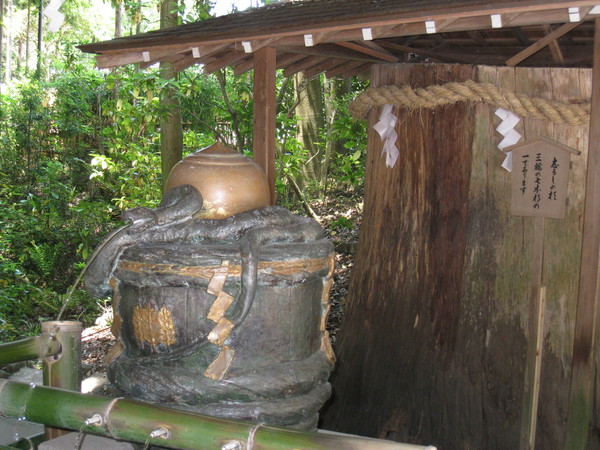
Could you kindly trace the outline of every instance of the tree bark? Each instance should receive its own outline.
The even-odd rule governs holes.
[[[519,448],[519,442],[528,332],[533,226],[533,218],[510,215],[510,175],[500,167],[504,156],[496,147],[502,138],[494,129],[499,125],[492,106],[464,104],[430,110],[396,111],[399,158],[394,168],[386,168],[379,136],[373,129],[380,111],[371,111],[365,185],[364,213],[359,244],[344,317],[337,341],[338,367],[333,379],[334,399],[323,415],[323,428],[447,448],[477,448],[494,449]],[[572,159],[566,219],[546,221],[543,270],[546,289],[546,316],[536,448],[562,448],[564,443],[581,242],[587,135],[588,129],[524,118],[517,127],[525,141],[545,136],[583,152]],[[391,84],[418,87],[468,79],[496,85],[513,92],[562,101],[582,101],[592,94],[589,69],[524,69],[442,65],[404,65],[376,66],[372,79],[372,86]]]
[[[300,72],[295,77],[296,94],[299,98],[296,109],[297,123],[297,138],[307,151],[307,160],[302,169],[302,175],[297,181],[298,185],[303,189],[310,185],[311,181],[316,182],[321,192],[324,182],[324,175],[325,150],[320,133],[325,127],[324,112],[323,87],[319,76],[307,80]]]
[[[168,110],[161,117],[160,125],[161,135],[161,159],[163,186],[164,189],[169,174],[174,165],[182,158],[183,140],[183,135],[180,102],[173,87],[167,84],[161,94],[161,104]],[[177,9],[178,5],[177,0],[164,0],[161,4],[161,28],[168,28],[177,25],[178,19]],[[168,62],[160,62],[161,76],[166,80],[175,80],[177,76],[172,64]]]

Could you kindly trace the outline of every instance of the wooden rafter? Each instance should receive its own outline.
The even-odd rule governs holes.
[[[346,61],[342,59],[331,58],[327,58],[324,62],[310,68],[304,71],[305,77],[310,78],[319,74],[325,72],[345,63]]]
[[[341,73],[338,75],[344,78],[350,78],[354,76],[363,75],[368,75],[371,69],[372,64],[370,63],[364,63]]]
[[[358,67],[366,63],[363,61],[351,61],[346,63],[333,68],[333,69],[326,71],[325,73],[328,78],[332,78],[342,74]]]
[[[248,55],[247,57],[235,65],[233,69],[234,75],[240,75],[247,72],[253,68],[254,64],[254,59],[252,55]]]
[[[256,51],[267,46],[271,46],[273,44],[277,42],[278,38],[272,38],[270,39],[257,40],[241,41],[235,43],[235,49],[239,51],[243,51],[247,53],[251,53]]]
[[[207,74],[223,66],[232,66],[237,74],[245,73],[254,66],[250,54],[265,47],[274,47],[278,55],[277,67],[285,69],[294,64],[286,73],[295,72],[301,58],[321,56],[349,61],[380,62],[394,62],[405,60],[408,54],[413,53],[433,61],[484,64],[497,63],[499,54],[510,64],[519,64],[521,58],[544,43],[551,48],[553,59],[544,53],[528,59],[527,65],[567,65],[582,61],[584,66],[589,66],[591,57],[582,57],[579,46],[589,48],[592,40],[587,14],[597,0],[552,0],[546,1],[532,0],[485,3],[456,2],[456,7],[448,0],[448,6],[442,9],[441,3],[417,9],[403,8],[391,3],[367,13],[354,8],[354,16],[340,20],[331,14],[331,6],[325,13],[323,19],[317,14],[301,26],[290,25],[283,27],[276,21],[265,26],[256,20],[246,20],[255,13],[244,14],[239,30],[234,29],[235,17],[211,33],[206,31],[212,29],[199,22],[178,27],[177,32],[162,30],[83,47],[87,50],[100,53],[97,57],[99,67],[113,67],[138,62],[143,69],[161,60],[173,62],[181,69],[196,63],[206,65]],[[569,18],[567,8],[576,5],[587,24],[568,40],[560,39],[560,48],[554,30],[549,30],[550,26],[567,22]],[[323,0],[306,7],[315,9],[331,0]],[[525,49],[520,48],[508,53],[515,45],[515,37]],[[300,69],[314,74],[315,66]],[[487,47],[498,50],[492,53],[482,49]],[[298,14],[298,4],[290,8]],[[339,0],[342,11],[347,4]],[[220,23],[216,20],[209,19],[209,23]],[[388,14],[385,9],[394,11]]]
[[[506,65],[511,66],[515,66],[549,44],[578,26],[583,22],[570,22],[561,26],[552,32],[506,61]]]
[[[553,39],[548,45],[554,60],[558,63],[562,65],[564,64],[564,57],[557,39]],[[553,31],[551,25],[543,25],[542,27],[546,35],[550,35]]]
[[[177,61],[173,63],[173,69],[177,72],[179,72],[195,64],[198,64],[198,59],[193,57],[192,53],[187,53],[181,58]]]
[[[511,30],[517,40],[521,45],[526,46],[530,46],[531,44],[530,40],[520,27],[511,27]]]
[[[358,60],[374,62],[380,62],[381,59],[363,53],[348,49],[342,48],[339,46],[332,44],[323,44],[313,47],[279,47],[279,50],[286,52],[304,54],[304,55],[321,56],[326,56],[334,58],[343,58],[349,60]]]
[[[277,69],[283,69],[289,65],[294,63],[305,57],[305,55],[300,53],[294,53],[296,52],[291,53],[287,52],[289,53],[278,54],[276,60],[276,65]]]
[[[384,26],[417,24],[416,33],[423,33],[423,24],[425,20],[434,20],[446,31],[451,31],[490,28],[490,15],[499,14],[505,17],[510,14],[518,14],[514,26],[547,23],[560,23],[566,21],[566,9],[570,6],[577,6],[581,8],[588,6],[594,6],[598,3],[593,0],[568,1],[560,0],[551,0],[543,2],[539,0],[529,0],[521,2],[505,2],[469,5],[460,5],[453,7],[449,4],[439,4],[429,7],[425,4],[423,8],[416,10],[397,11],[392,13],[382,10],[381,15],[373,14],[368,15],[358,14],[340,22],[337,17],[327,20],[313,20],[310,26],[304,23],[279,25],[275,24],[253,28],[246,31],[241,31],[232,26],[226,29],[220,30],[218,34],[203,35],[195,31],[194,26],[184,26],[190,33],[180,32],[172,34],[167,30],[147,33],[138,37],[82,46],[87,51],[96,52],[100,47],[105,51],[116,46],[122,48],[147,48],[151,46],[161,46],[167,36],[173,43],[188,44],[202,36],[205,42],[238,42],[242,40],[259,40],[278,37],[283,38],[302,38],[304,34],[340,32],[353,29],[360,33],[361,26],[373,28]]]
[[[397,62],[398,58],[394,55],[383,49],[378,46],[373,46],[369,45],[365,42],[360,44],[353,42],[338,42],[337,45],[353,50],[357,52],[361,53],[389,62]]]
[[[407,53],[413,53],[425,57],[438,61],[451,61],[459,63],[464,63],[468,64],[472,62],[466,57],[460,57],[449,59],[446,52],[438,52],[434,50],[430,49],[425,49],[397,44],[390,42],[380,42],[381,46],[397,51]]]
[[[489,43],[480,31],[469,31],[468,34],[471,39],[476,43],[481,46],[487,46],[491,45]]]
[[[225,54],[211,62],[204,65],[204,69],[203,69],[206,74],[210,74],[222,68],[230,65],[234,65],[246,57],[246,53],[233,50],[229,50]]]
[[[290,76],[307,69],[313,67],[330,58],[323,56],[308,56],[288,66],[284,69],[283,74],[286,77]]]

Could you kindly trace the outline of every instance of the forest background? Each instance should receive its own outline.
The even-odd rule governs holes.
[[[50,31],[42,10],[48,5],[44,0],[0,0],[0,343],[39,333],[40,321],[55,320],[68,299],[63,320],[93,321],[109,303],[107,299],[95,299],[74,285],[86,262],[103,236],[120,224],[121,211],[139,206],[156,207],[162,197],[161,136],[172,117],[184,117],[179,122],[183,155],[219,141],[251,157],[252,149],[253,73],[235,76],[228,68],[206,75],[200,66],[193,66],[174,76],[164,67],[153,67],[142,71],[133,65],[111,70],[96,70],[93,57],[77,50],[79,44],[210,18],[214,11],[214,1],[141,0],[65,0],[60,9],[66,19],[56,31]],[[366,145],[365,124],[352,120],[347,111],[348,100],[365,87],[364,81],[327,79],[321,76],[306,80],[301,73],[286,79],[278,72],[276,184],[278,203],[298,212],[334,191],[361,191]],[[342,215],[329,223],[330,228],[351,228],[353,223]]]

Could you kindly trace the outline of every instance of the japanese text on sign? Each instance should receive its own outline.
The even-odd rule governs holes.
[[[570,154],[579,152],[547,139],[539,139],[537,140],[516,145],[510,148],[513,153],[513,162],[518,169],[512,172],[511,206],[513,215],[544,217],[549,218],[563,218],[565,211],[568,179],[570,166]]]

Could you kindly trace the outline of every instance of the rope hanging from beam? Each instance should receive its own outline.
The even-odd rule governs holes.
[[[368,113],[372,108],[388,104],[405,108],[411,110],[422,108],[427,108],[431,109],[463,101],[476,102],[482,102],[514,112],[520,116],[547,120],[557,123],[566,123],[572,125],[584,125],[590,121],[590,102],[573,104],[563,103],[503,90],[489,83],[478,83],[471,80],[463,82],[452,82],[442,85],[431,85],[425,88],[414,89],[409,86],[398,86],[392,85],[377,87],[371,87],[363,92],[354,100],[349,105],[351,115],[357,119],[366,119]]]

